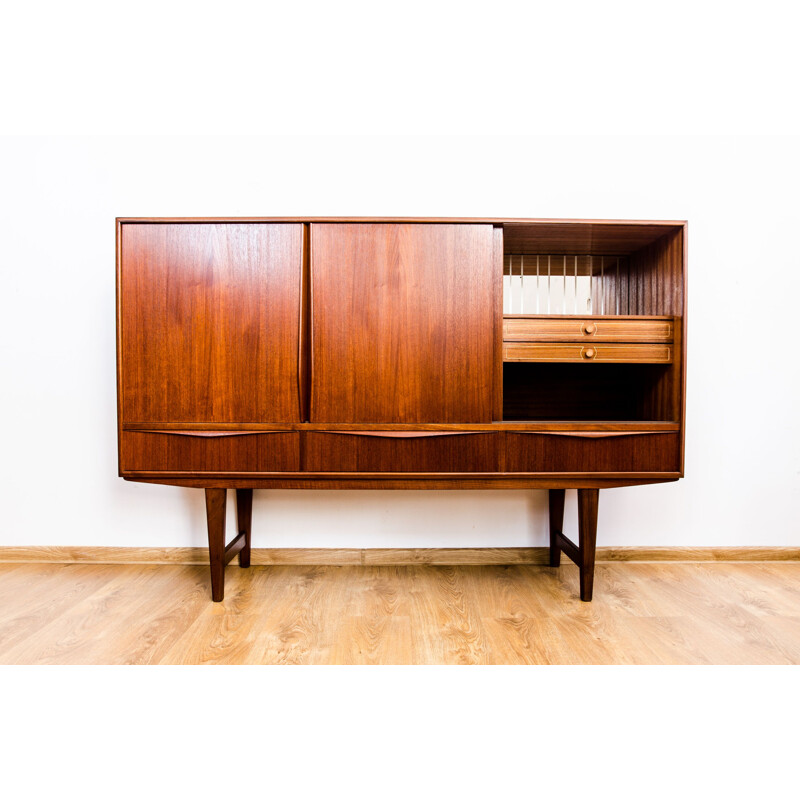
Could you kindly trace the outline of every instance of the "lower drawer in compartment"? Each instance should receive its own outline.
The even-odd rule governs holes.
[[[592,436],[569,434],[527,433],[510,433],[506,435],[507,450],[506,457],[506,471],[511,472],[674,472],[680,471],[680,439],[678,433],[656,433]]]
[[[305,432],[305,470],[312,472],[403,472],[426,473],[471,472],[495,472],[498,468],[498,435],[494,433],[461,433],[447,434],[424,432],[403,433],[374,431],[369,433],[329,432]]]
[[[298,471],[300,467],[299,432],[256,433],[248,432],[237,433],[199,432],[151,432],[129,431],[122,433],[121,442],[120,467],[122,471],[169,472],[265,472]]]
[[[610,343],[545,343],[523,342],[503,342],[503,361],[555,362],[638,363],[651,363],[670,364],[673,359],[673,348],[672,344]]]

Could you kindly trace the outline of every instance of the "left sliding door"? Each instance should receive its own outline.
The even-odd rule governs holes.
[[[194,423],[198,424],[300,422],[299,365],[303,231],[302,224],[230,223],[170,223],[124,222],[120,225],[118,302],[120,374],[120,406],[123,424]]]

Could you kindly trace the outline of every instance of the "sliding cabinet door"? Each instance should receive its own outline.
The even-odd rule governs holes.
[[[121,225],[119,292],[121,410],[124,423],[238,423],[299,421],[298,361],[303,245],[303,225],[240,223],[201,224],[125,223]]]
[[[352,423],[475,423],[491,421],[496,270],[493,266],[493,226],[476,224],[329,224],[311,225],[311,422]]]

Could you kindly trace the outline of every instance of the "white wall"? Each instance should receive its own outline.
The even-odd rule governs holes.
[[[478,138],[287,138],[6,138],[0,141],[1,264],[0,311],[1,526],[0,545],[200,546],[206,542],[202,491],[124,482],[116,476],[114,301],[114,216],[273,215],[392,215],[689,219],[690,224],[687,477],[678,483],[601,492],[599,545],[800,545],[800,313],[800,138]],[[257,492],[253,546],[312,547],[540,546],[546,543],[546,495],[530,491],[416,492]],[[574,493],[569,493],[566,525],[575,525]]]

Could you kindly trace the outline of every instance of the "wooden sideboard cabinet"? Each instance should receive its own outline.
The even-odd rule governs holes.
[[[224,598],[224,568],[237,553],[241,567],[250,566],[252,489],[410,489],[509,488],[549,490],[551,566],[558,567],[562,551],[580,567],[580,599],[592,598],[599,489],[673,481],[683,476],[686,345],[686,222],[676,221],[485,219],[270,218],[140,219],[117,219],[117,338],[119,475],[128,480],[205,489],[213,601]],[[578,489],[579,529],[576,544],[562,532],[565,489]],[[225,545],[226,489],[236,489],[238,536]]]

